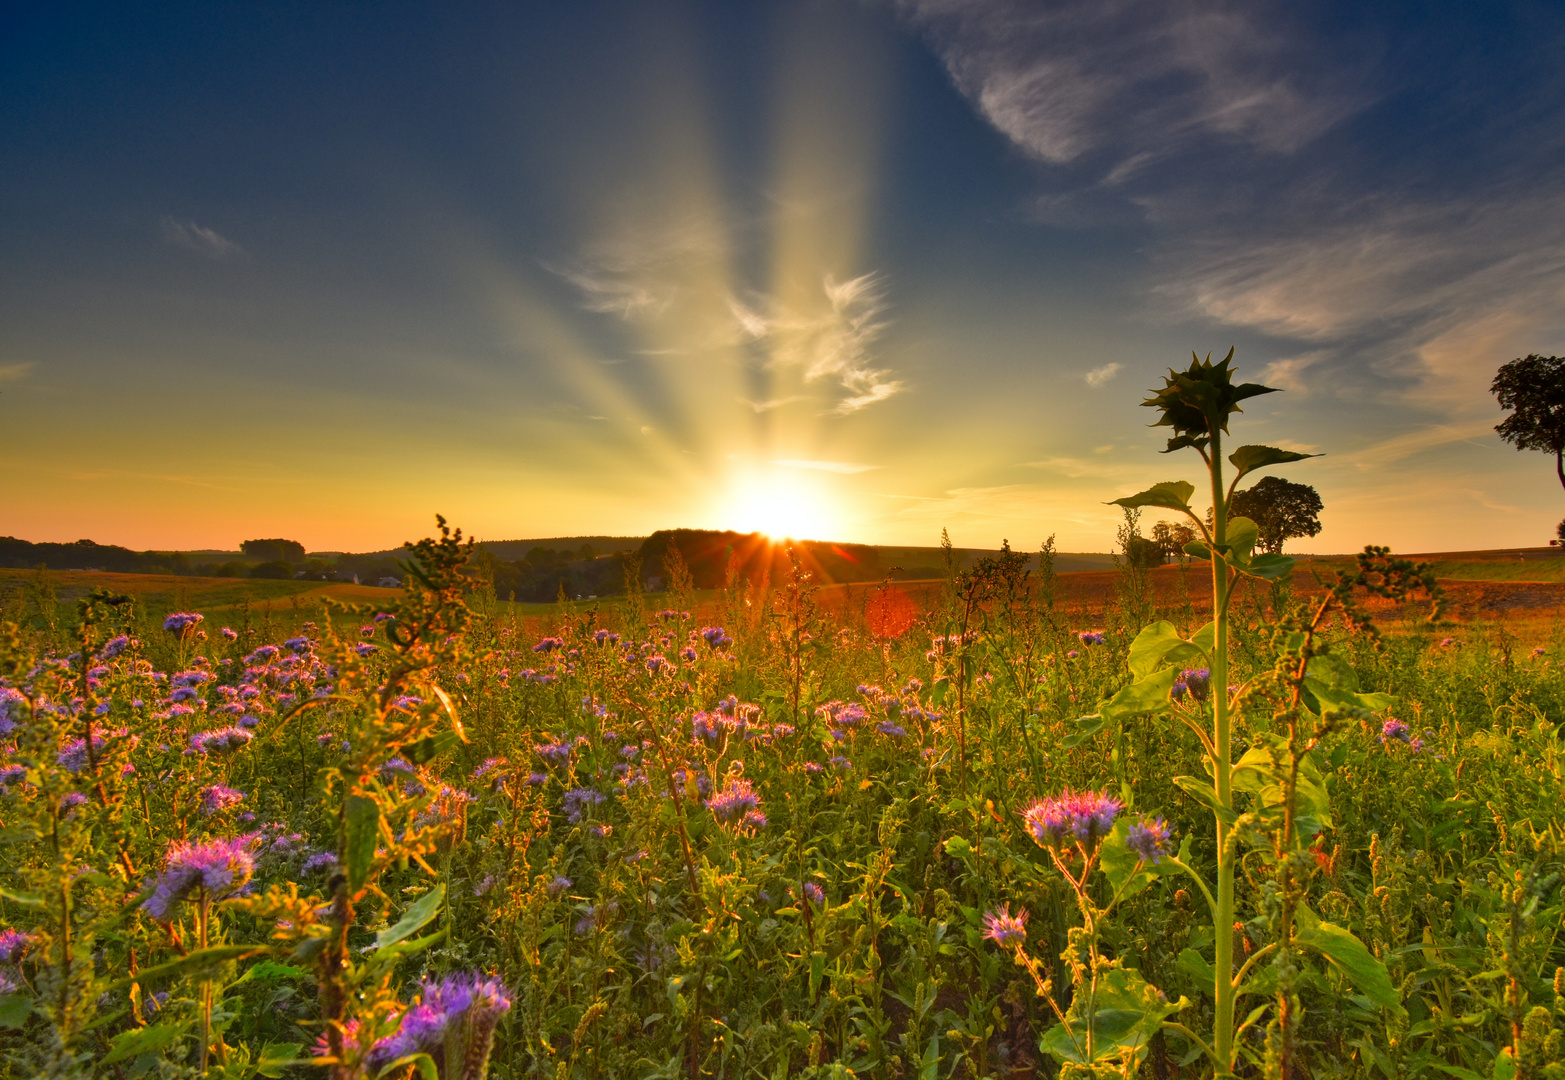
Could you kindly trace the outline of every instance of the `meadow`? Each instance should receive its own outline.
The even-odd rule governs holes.
[[[7,751],[0,777],[0,1042],[9,1075],[147,1077],[816,1077],[1199,1076],[1508,1078],[1565,1076],[1560,827],[1565,632],[1552,591],[1510,609],[1383,550],[1309,566],[1254,551],[1253,523],[1221,513],[1183,565],[1063,576],[1050,555],[1004,552],[930,583],[829,589],[802,572],[697,595],[673,566],[666,593],[527,609],[499,601],[467,575],[468,547],[450,530],[408,547],[406,591],[254,581],[175,595],[113,581],[18,575],[0,594],[0,723]],[[1221,510],[1225,372],[1196,364],[1189,378],[1218,390],[1197,439]],[[1171,481],[1123,502],[1128,509],[1188,507],[1193,487]],[[1239,474],[1303,455],[1243,446],[1228,459]]]

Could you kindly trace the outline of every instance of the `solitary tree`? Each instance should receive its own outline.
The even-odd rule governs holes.
[[[1230,504],[1230,517],[1245,517],[1255,521],[1259,531],[1258,547],[1263,552],[1280,553],[1287,538],[1312,537],[1322,531],[1319,517],[1323,504],[1316,490],[1309,485],[1290,482],[1280,477],[1267,476],[1250,488],[1235,493]]]
[[[1183,558],[1185,546],[1197,539],[1195,532],[1189,525],[1180,523],[1158,522],[1152,527],[1151,540],[1160,550],[1164,558]]]
[[[1505,364],[1498,370],[1491,387],[1499,402],[1511,414],[1495,428],[1503,439],[1521,450],[1540,450],[1555,454],[1559,480],[1565,488],[1565,358],[1532,354]]]

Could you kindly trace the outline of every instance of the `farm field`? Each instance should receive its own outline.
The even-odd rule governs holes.
[[[8,573],[4,617],[25,625],[6,655],[6,723],[17,746],[4,778],[5,1048],[21,1062],[134,1077],[194,1066],[210,1075],[460,1075],[463,1055],[487,1055],[489,1076],[1032,1076],[1089,1063],[1103,1075],[1199,1076],[1217,1015],[1209,983],[1219,939],[1200,891],[1218,853],[1199,787],[1202,724],[1216,707],[1210,671],[1175,665],[1146,676],[1149,625],[1175,657],[1210,615],[1210,565],[1048,575],[1032,558],[984,561],[948,581],[820,587],[806,580],[562,605],[511,605],[468,591],[457,546],[429,541],[416,552],[434,588],[401,589],[51,573],[56,603],[78,611],[50,628],[25,608],[39,578]],[[1338,619],[1323,631],[1313,745],[1304,755],[1295,855],[1282,842],[1266,785],[1242,786],[1244,883],[1229,939],[1254,1018],[1231,1044],[1239,1073],[1261,1075],[1291,1006],[1290,1055],[1316,1075],[1488,1075],[1515,1055],[1524,1066],[1554,1053],[1542,1020],[1559,1008],[1558,725],[1565,713],[1560,584],[1450,578],[1444,584],[1451,621],[1427,624],[1427,604],[1367,598],[1386,633],[1378,640]],[[1230,649],[1238,746],[1282,753],[1276,708],[1242,689],[1267,685],[1273,627],[1325,598],[1304,563],[1291,590],[1251,580],[1236,586]],[[1295,924],[1283,939],[1266,883],[1291,866]],[[70,649],[85,613],[93,664],[36,661]],[[1161,701],[1115,706],[1150,678],[1164,680]],[[135,595],[133,611],[90,598],[103,585]],[[1459,573],[1483,559],[1439,560]],[[39,1034],[74,1031],[64,1047]]]

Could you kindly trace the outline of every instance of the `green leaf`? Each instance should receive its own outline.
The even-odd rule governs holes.
[[[1196,559],[1209,561],[1213,558],[1211,549],[1205,541],[1197,539],[1184,545],[1183,550],[1186,554]]]
[[[444,730],[413,743],[405,748],[405,756],[412,763],[416,765],[424,764],[436,757],[454,749],[463,742],[456,732],[451,730]]]
[[[1207,988],[1215,987],[1216,971],[1212,963],[1206,960],[1197,950],[1187,947],[1179,953],[1176,962],[1176,969],[1191,977],[1198,985]]]
[[[973,849],[969,841],[960,836],[952,836],[944,842],[944,849],[947,854],[955,858],[966,860],[972,856]]]
[[[1305,946],[1316,950],[1341,971],[1356,988],[1377,1005],[1400,1015],[1406,1014],[1396,990],[1384,965],[1347,929],[1321,920],[1306,906],[1300,905],[1295,914],[1295,940]]]
[[[813,1000],[817,994],[823,978],[827,958],[824,952],[815,952],[811,954],[808,982],[810,995]]]
[[[271,1078],[281,1077],[287,1068],[308,1064],[310,1059],[299,1059],[299,1055],[303,1048],[303,1043],[269,1043],[263,1047],[255,1067],[259,1075]]]
[[[1218,799],[1214,786],[1208,781],[1193,776],[1177,776],[1173,778],[1175,784],[1204,804],[1227,823],[1231,824],[1238,819],[1237,813],[1231,808],[1223,806]]]
[[[45,903],[42,899],[29,895],[14,892],[0,888],[0,899],[12,903],[28,908],[41,909],[45,907]]]
[[[1065,749],[1073,749],[1097,734],[1105,726],[1105,718],[1100,714],[1089,714],[1074,721],[1076,727],[1074,732],[1060,740],[1060,745]]]
[[[232,988],[248,982],[259,981],[268,981],[287,978],[305,978],[312,977],[311,973],[303,969],[269,960],[264,960],[246,969],[229,987]]]
[[[1234,563],[1242,567],[1251,562],[1250,556],[1259,538],[1259,527],[1253,520],[1243,517],[1235,517],[1228,521],[1225,534],[1225,547]]]
[[[437,916],[445,895],[445,883],[438,883],[411,905],[395,925],[377,933],[375,944],[380,948],[395,944],[410,937]]]
[[[1216,649],[1216,621],[1211,621],[1194,634],[1191,640],[1209,660],[1214,656]]]
[[[346,847],[345,869],[350,893],[357,892],[368,880],[379,835],[380,808],[374,799],[359,795],[349,795],[345,801]]]
[[[1169,654],[1191,644],[1181,637],[1173,625],[1166,621],[1159,621],[1148,625],[1141,630],[1130,646],[1128,661],[1132,675],[1138,679],[1146,677],[1161,667]]]
[[[1237,470],[1235,481],[1255,469],[1317,457],[1322,455],[1302,453],[1263,445],[1246,445],[1238,448],[1228,458]]]
[[[931,703],[937,706],[943,704],[947,695],[949,688],[949,679],[944,677],[937,680],[932,687],[930,697]]]
[[[161,1025],[129,1029],[111,1038],[109,1053],[99,1062],[103,1065],[109,1065],[132,1058],[144,1053],[154,1053],[165,1048],[184,1035],[189,1022],[175,1025]]]
[[[377,1078],[396,1076],[408,1065],[414,1065],[424,1080],[439,1080],[439,1073],[435,1062],[429,1054],[420,1052],[402,1057],[384,1066],[375,1074]]]
[[[1100,705],[1099,713],[1107,720],[1114,720],[1133,715],[1163,711],[1169,706],[1169,695],[1179,672],[1171,667],[1146,677],[1123,688],[1108,701]]]
[[[1193,485],[1185,481],[1167,481],[1156,484],[1152,487],[1136,495],[1113,500],[1109,505],[1119,505],[1126,508],[1155,507],[1189,511],[1189,501],[1195,490]]]
[[[1492,1067],[1491,1080],[1513,1080],[1516,1075],[1516,1062],[1510,1047],[1505,1047],[1499,1051]]]
[[[448,926],[423,937],[401,941],[374,950],[371,955],[371,962],[381,966],[392,964],[405,957],[416,954],[446,938],[449,932]]]
[[[1062,1024],[1054,1025],[1039,1041],[1039,1048],[1064,1063],[1086,1064],[1118,1059],[1139,1063],[1145,1056],[1149,1042],[1159,1029],[1165,1017],[1183,1006],[1168,1002],[1133,969],[1113,968],[1103,973],[1098,983],[1095,1012],[1090,1019],[1093,1050],[1090,1059],[1085,1052],[1089,1019],[1079,1013],[1086,1003],[1086,995],[1078,995]]]
[[[110,984],[109,991],[121,989],[133,982],[154,982],[161,979],[185,975],[196,977],[229,962],[268,952],[267,946],[250,944],[215,946],[193,952],[187,955],[154,967],[141,969],[137,974],[125,976]]]
[[[1256,556],[1238,568],[1245,574],[1267,581],[1279,581],[1290,575],[1296,563],[1292,556],[1268,553]]]
[[[26,994],[11,994],[0,997],[0,1027],[11,1028],[19,1028],[23,1026],[31,1012],[33,998]]]

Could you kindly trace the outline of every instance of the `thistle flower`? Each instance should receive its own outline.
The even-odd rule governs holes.
[[[1023,910],[1012,916],[1008,903],[986,913],[983,919],[985,929],[983,937],[994,941],[1003,947],[1010,947],[1024,943],[1026,939],[1026,924],[1029,912]]]
[[[1151,818],[1143,817],[1129,828],[1126,835],[1126,846],[1138,855],[1141,860],[1156,863],[1170,851],[1171,833],[1162,817]]]
[[[202,614],[183,612],[181,613],[172,613],[165,618],[162,628],[178,636],[183,637],[205,618]]]
[[[162,874],[156,879],[154,891],[140,906],[158,919],[166,920],[174,906],[198,888],[214,894],[227,894],[240,889],[249,879],[255,867],[251,850],[257,838],[255,833],[226,840],[217,840],[195,845],[176,842],[170,847]]]
[[[241,748],[250,742],[254,736],[251,732],[243,728],[231,726],[210,731],[193,734],[190,739],[191,748],[201,754],[222,754]]]
[[[403,1014],[397,1032],[376,1042],[366,1059],[373,1072],[410,1054],[426,1053],[438,1063],[440,1075],[447,1080],[480,1080],[485,1075],[496,1026],[500,1017],[512,1007],[507,986],[500,979],[475,973],[460,973],[435,981],[424,979],[420,1002]]]
[[[748,813],[757,810],[760,800],[749,780],[737,778],[730,781],[726,788],[712,796],[705,804],[717,821],[727,824],[745,818]]]
[[[245,799],[245,793],[220,784],[214,784],[200,790],[201,812],[207,816],[237,805]]]
[[[1098,792],[1074,792],[1067,790],[1063,795],[1034,801],[1023,813],[1026,828],[1040,846],[1057,849],[1073,841],[1091,853],[1109,832],[1122,805],[1118,800]]]

